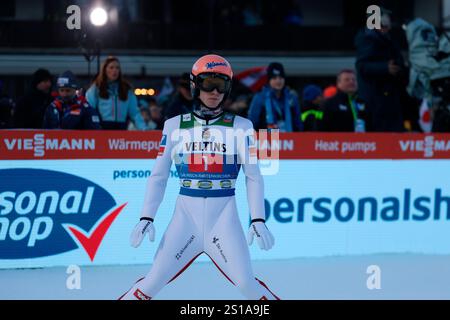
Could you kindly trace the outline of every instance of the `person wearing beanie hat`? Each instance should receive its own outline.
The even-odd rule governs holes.
[[[282,64],[277,62],[273,62],[271,63],[270,63],[267,69],[267,75],[269,79],[275,78],[278,76],[284,79],[285,77],[285,73],[284,68]]]
[[[303,101],[313,101],[320,97],[322,97],[322,89],[316,85],[310,84],[312,85],[308,85],[303,89],[302,96]]]
[[[87,129],[92,130],[101,129],[99,116],[96,110],[90,106],[84,96],[77,96],[76,91],[79,87],[76,77],[71,71],[66,71],[57,78],[58,95],[54,100],[47,108],[44,118],[43,124],[43,128],[48,129]]]
[[[47,91],[50,90],[53,77],[47,69],[41,69],[43,68],[36,70],[32,76],[32,86],[35,87],[39,85],[39,89],[43,91]]]
[[[31,88],[22,98],[18,99],[17,103],[14,109],[13,124],[14,128],[34,129],[38,129],[42,128],[42,124],[46,108],[52,100],[51,92],[52,82],[52,76],[48,70],[44,69],[38,69],[33,73],[31,80]]]
[[[57,88],[70,88],[75,90],[79,88],[76,77],[71,71],[66,71],[60,75],[57,79]]]
[[[317,126],[318,122],[322,119],[322,113],[319,109],[323,100],[323,96],[322,89],[316,85],[311,84],[306,86],[303,90],[302,97],[302,110],[301,119],[304,125],[304,131],[317,131]]]
[[[283,132],[302,131],[303,127],[300,116],[300,108],[297,96],[290,91],[285,85],[285,73],[283,65],[278,62],[271,62],[267,68],[268,84],[259,92],[254,96],[249,108],[249,118],[253,123],[255,129],[278,129]]]

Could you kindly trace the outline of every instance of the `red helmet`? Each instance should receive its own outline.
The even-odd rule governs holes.
[[[222,57],[218,55],[213,54],[209,54],[201,57],[195,62],[192,68],[192,75],[195,77],[203,73],[215,73],[224,75],[229,77],[231,81],[233,75],[232,68],[228,61]]]
[[[218,55],[212,54],[201,56],[194,64],[191,73],[191,81],[195,84],[195,88],[192,88],[192,95],[195,99],[199,97],[199,91],[201,90],[209,92],[215,89],[219,92],[224,94],[223,102],[227,97],[231,90],[232,79],[233,75],[232,69],[230,63],[224,58]]]

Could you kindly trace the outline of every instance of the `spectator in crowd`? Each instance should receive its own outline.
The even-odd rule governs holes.
[[[102,129],[113,130],[125,130],[127,127],[127,120],[128,116],[134,122],[136,127],[140,130],[145,130],[146,126],[139,110],[137,103],[137,99],[133,91],[130,83],[123,78],[119,61],[117,57],[110,56],[103,63],[99,74],[96,78],[93,84],[86,93],[87,102],[100,112]]]
[[[155,130],[162,130],[163,128],[165,119],[164,119],[162,107],[158,104],[156,99],[152,99],[151,98],[149,107],[150,113],[150,120],[156,124],[156,126]]]
[[[3,83],[0,79],[0,129],[8,129],[12,128],[12,113],[14,106],[14,102],[12,98],[11,98],[6,94],[2,93],[3,87]]]
[[[232,90],[225,100],[223,104],[223,108],[224,110],[243,117],[248,119],[248,112],[249,106],[254,95],[253,91],[236,76],[232,80]]]
[[[145,99],[142,98],[138,100],[139,107],[141,115],[144,121],[146,126],[145,130],[155,130],[157,126],[157,124],[151,120],[150,107],[149,102]],[[128,128],[128,130],[138,130],[135,125],[133,121],[129,121]]]
[[[235,101],[230,101],[230,103],[224,105],[224,110],[225,110],[234,114],[247,118],[248,110],[248,99],[247,95],[243,94],[236,96],[234,100]]]
[[[322,118],[322,112],[320,108],[323,101],[322,89],[316,85],[311,84],[306,86],[303,90],[302,97],[302,108],[301,119],[303,123],[304,127],[304,131],[317,131],[318,127],[318,122],[320,122]]]
[[[368,110],[371,116],[372,122],[373,131],[386,131],[399,132],[404,131],[401,101],[401,93],[405,88],[407,80],[407,73],[405,69],[404,61],[399,48],[389,34],[391,27],[390,11],[382,9],[381,29],[365,29],[358,33],[355,39],[355,43],[357,50],[356,67],[359,86],[359,91],[360,97],[366,101]]]
[[[84,96],[77,96],[76,91],[79,87],[77,80],[73,73],[70,71],[66,71],[58,77],[57,81],[58,95],[46,110],[43,123],[43,128],[48,129],[65,129],[74,130],[78,129],[93,130],[101,129],[100,123],[100,119],[96,110],[90,106]]]
[[[183,73],[178,81],[175,95],[172,98],[167,107],[165,114],[165,118],[168,119],[181,114],[188,113],[193,111],[193,101],[190,88],[190,77],[189,73]]]
[[[171,77],[166,76],[163,81],[161,88],[156,96],[156,100],[157,104],[161,106],[164,110],[168,110],[169,104],[171,103],[172,99],[176,94],[177,93],[176,86],[174,87],[170,78]]]
[[[44,69],[39,69],[32,75],[31,85],[31,89],[25,96],[18,100],[13,113],[13,124],[15,128],[38,129],[42,128],[44,115],[47,107],[52,101],[51,91],[52,85],[52,76],[48,70]]]
[[[319,123],[318,127],[320,131],[360,132],[366,132],[366,126],[370,127],[370,123],[368,120],[364,102],[358,98],[357,93],[358,89],[355,72],[352,70],[342,70],[337,77],[337,93],[331,98],[325,100],[321,109],[323,113],[322,119]]]
[[[155,130],[156,128],[156,123],[151,120],[151,115],[149,107],[141,107],[140,109],[141,115],[147,125],[146,131],[147,130]],[[130,126],[131,124],[134,128],[134,130],[138,130],[134,127],[134,123],[132,122],[130,122]]]
[[[259,92],[254,96],[249,109],[249,118],[253,123],[255,130],[270,128],[268,129],[278,129],[283,132],[302,131],[303,127],[300,117],[300,108],[297,96],[292,93],[285,85],[285,72],[282,64],[275,62],[268,66],[267,72],[269,83]]]

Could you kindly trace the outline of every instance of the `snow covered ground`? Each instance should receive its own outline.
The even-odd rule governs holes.
[[[388,254],[364,256],[313,258],[302,258],[290,260],[262,261],[253,261],[256,276],[265,282],[271,290],[283,299],[450,299],[450,256],[409,255]],[[140,277],[146,274],[149,269],[148,265],[124,266],[81,267],[81,289],[68,290],[66,286],[67,275],[65,267],[33,269],[0,270],[0,299],[116,299],[124,292]],[[238,290],[225,279],[211,262],[198,262],[193,264],[178,278],[163,289],[155,299],[243,299]],[[381,289],[368,290],[366,284],[369,275],[366,268],[371,265],[378,265],[381,271]]]

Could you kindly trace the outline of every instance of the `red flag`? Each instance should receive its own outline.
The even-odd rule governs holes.
[[[260,90],[267,82],[267,75],[266,71],[267,67],[254,67],[249,69],[248,69],[238,74],[237,74],[235,78],[239,80],[243,85],[249,88],[252,92],[256,92]]]

